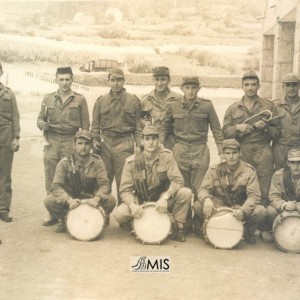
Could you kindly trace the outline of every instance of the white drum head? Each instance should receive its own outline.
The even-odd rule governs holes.
[[[104,217],[100,210],[96,208],[92,207],[87,204],[81,204],[74,209],[70,210],[66,218],[66,226],[68,231],[71,236],[79,240],[84,241],[88,241],[96,239],[100,234],[104,226]]]
[[[133,219],[132,223],[134,231],[136,235],[143,243],[150,244],[159,244],[168,237],[169,233],[171,229],[171,222],[170,218],[168,214],[162,214],[157,211],[154,204],[149,206],[144,207],[144,212],[141,218]]]
[[[232,212],[220,211],[212,216],[208,221],[206,228],[206,234],[209,241],[217,248],[227,249],[231,249],[239,243],[242,238],[243,234],[243,226],[242,222],[236,219],[232,214]]]

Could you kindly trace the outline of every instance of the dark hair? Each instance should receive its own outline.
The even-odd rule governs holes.
[[[243,84],[245,80],[251,79],[252,80],[256,80],[259,85],[260,81],[258,77],[252,76],[248,76],[250,77],[246,77],[242,78],[242,84]]]

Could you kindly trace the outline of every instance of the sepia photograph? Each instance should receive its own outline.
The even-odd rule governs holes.
[[[297,266],[300,242],[300,0],[98,0],[92,1],[32,0],[0,1],[0,300],[183,300],[298,300],[300,291],[300,270]]]

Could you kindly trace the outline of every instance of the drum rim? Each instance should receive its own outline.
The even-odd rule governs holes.
[[[141,238],[137,236],[134,225],[135,218],[132,219],[131,224],[133,231],[132,229],[132,233],[134,233],[137,240],[138,239],[142,244],[149,245],[159,245],[165,241],[168,237],[170,234],[172,227],[172,218],[171,214],[167,211],[165,214],[169,217],[170,225],[170,226],[169,230],[167,234],[164,238],[157,242],[149,242],[145,241]],[[141,205],[143,208],[152,207],[156,205],[156,202],[150,201],[148,202],[146,202]]]
[[[81,202],[75,209],[77,208],[84,205],[97,210],[103,218],[103,224],[99,233],[93,237],[92,238],[84,239],[79,239],[72,234],[69,229],[67,223],[68,225],[68,216],[74,209],[69,209],[66,215],[65,216],[65,222],[67,231],[71,237],[78,241],[82,241],[87,242],[92,241],[97,239],[103,231],[104,227],[104,223],[105,223],[104,217],[105,217],[103,213],[99,208],[100,207],[93,207],[89,205],[85,202]]]
[[[291,211],[291,212],[284,211],[277,215],[273,223],[272,230],[272,235],[276,246],[281,250],[287,253],[292,253],[297,254],[295,253],[300,253],[300,249],[296,251],[292,251],[285,248],[281,245],[278,242],[275,235],[276,229],[281,222],[278,220],[283,220],[289,217],[299,217],[300,219],[300,213],[295,211]]]
[[[239,241],[232,246],[230,247],[223,247],[217,246],[213,243],[209,239],[206,231],[207,225],[210,219],[218,213],[221,212],[233,213],[233,209],[229,207],[220,207],[215,210],[215,214],[214,212],[207,221],[206,225],[205,226],[205,231],[204,231],[206,239],[209,243],[211,245],[216,249],[228,250],[232,250],[234,248],[242,241],[243,237],[244,229],[243,223],[241,220],[240,222],[242,226],[241,235],[241,237]],[[237,221],[239,221],[238,219]]]

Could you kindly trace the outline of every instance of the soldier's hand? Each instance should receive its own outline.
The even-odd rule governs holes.
[[[156,203],[156,208],[159,213],[166,213],[167,211],[168,202],[166,198],[165,197],[161,197]]]
[[[258,129],[260,130],[265,128],[267,125],[267,123],[263,120],[259,120],[261,121],[256,122],[254,126]]]
[[[243,221],[244,217],[243,211],[240,209],[233,209],[233,213],[232,213],[235,218],[240,221]]]
[[[100,200],[100,199],[99,197],[96,197],[88,199],[87,203],[88,205],[96,208],[99,204]]]
[[[78,205],[79,207],[80,201],[81,200],[77,199],[69,198],[67,202],[69,206],[70,209],[73,209],[77,207]]]
[[[211,199],[212,198],[207,198],[204,200],[203,211],[204,215],[207,217],[209,217],[211,215],[212,211],[214,205]]]
[[[235,126],[237,127],[236,128],[237,132],[245,134],[249,134],[253,132],[254,130],[254,129],[251,125],[245,124],[239,124]]]
[[[40,121],[39,124],[38,124],[41,130],[48,130],[49,128],[49,123],[44,121]]]
[[[285,206],[284,209],[284,210],[288,211],[292,211],[297,209],[297,205],[292,201],[287,201]]]
[[[19,149],[19,140],[15,138],[14,138],[12,142],[12,150],[13,152],[17,152]]]
[[[132,216],[135,218],[140,218],[142,216],[143,212],[143,211],[142,207],[134,203],[131,203],[129,207],[131,211]]]

